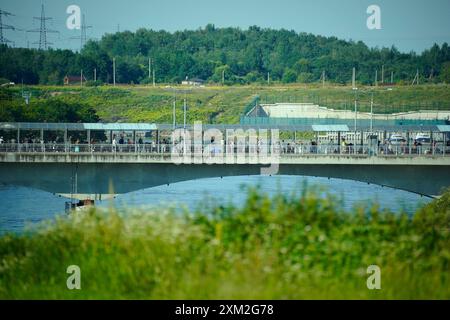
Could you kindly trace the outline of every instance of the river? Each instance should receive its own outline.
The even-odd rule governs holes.
[[[118,196],[115,200],[107,200],[97,203],[98,206],[108,206],[112,204],[119,208],[163,206],[186,207],[194,209],[201,205],[206,199],[220,203],[226,203],[231,202],[236,205],[241,205],[245,200],[246,194],[243,188],[250,186],[259,186],[262,191],[272,195],[278,192],[290,192],[294,190],[299,193],[303,187],[317,186],[336,196],[341,199],[345,208],[350,209],[357,204],[379,203],[380,207],[389,209],[396,212],[405,211],[411,215],[420,206],[428,203],[430,199],[411,193],[375,185],[347,180],[312,177],[277,176],[242,176],[234,177],[214,178],[183,182],[146,189]],[[11,232],[19,233],[32,224],[64,214],[65,199],[43,191],[22,187],[0,185],[1,209],[0,214],[0,234]]]

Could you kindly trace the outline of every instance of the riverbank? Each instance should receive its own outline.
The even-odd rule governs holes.
[[[0,299],[30,298],[35,299],[77,299],[88,298],[111,299],[282,299],[351,298],[374,299],[450,299],[450,192],[420,209],[412,216],[381,210],[376,206],[360,207],[350,212],[333,196],[323,197],[309,188],[298,195],[280,194],[270,197],[255,189],[250,189],[244,206],[206,204],[202,209],[187,210],[181,215],[168,210],[138,211],[124,213],[113,208],[92,210],[82,215],[45,223],[39,230],[19,235],[5,235],[0,238]],[[65,272],[69,265],[78,265],[81,271],[81,290],[69,290],[65,284],[69,275]],[[367,289],[367,268],[371,265],[378,265],[381,271],[381,290]]]

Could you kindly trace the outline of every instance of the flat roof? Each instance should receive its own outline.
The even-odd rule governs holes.
[[[10,129],[33,130],[68,130],[73,131],[96,130],[102,130],[125,131],[142,131],[157,130],[157,124],[145,123],[0,123],[0,129]]]
[[[302,132],[328,132],[326,131],[335,132],[355,131],[353,126],[337,124],[333,125],[287,124],[203,124],[202,127],[204,130],[212,128],[218,129],[224,131],[228,129],[244,129],[242,130],[253,129],[257,130],[264,129],[270,130],[273,129],[278,129],[281,131],[286,131],[291,132],[295,131]],[[372,131],[403,132],[431,132],[440,132],[436,125],[403,125],[399,126],[395,125],[375,125],[374,123]],[[173,129],[173,124],[157,124],[157,128],[160,130],[166,130],[168,131]],[[357,125],[357,131],[364,131],[369,132],[371,129],[369,125]],[[193,130],[194,125],[188,123],[185,127],[189,130]],[[177,124],[176,129],[182,129],[184,125],[180,124]]]

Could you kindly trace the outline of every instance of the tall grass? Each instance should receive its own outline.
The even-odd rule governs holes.
[[[0,238],[0,298],[7,299],[29,298],[34,299],[79,299],[83,298],[116,299],[312,299],[320,298],[357,299],[450,299],[450,190],[437,200],[420,209],[413,216],[381,210],[375,206],[355,209],[352,213],[344,211],[339,201],[331,196],[324,197],[317,192],[305,192],[300,195],[278,195],[271,197],[255,189],[249,189],[246,203],[241,208],[230,205],[209,205],[193,212],[189,210],[182,214],[163,210],[148,212],[139,211],[119,212],[112,208],[107,210],[96,209],[83,214],[46,223],[36,230],[19,235],[7,235]],[[373,263],[381,267],[381,290],[369,290],[366,285],[367,267]],[[68,265],[78,265],[81,269],[81,290],[68,290],[66,286]]]

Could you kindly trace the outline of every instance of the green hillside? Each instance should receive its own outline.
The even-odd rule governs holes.
[[[110,86],[90,87],[68,86],[30,86],[23,90],[31,92],[31,102],[29,106],[25,105],[20,86],[0,90],[0,121],[64,121],[64,114],[59,118],[55,118],[52,112],[70,106],[82,111],[73,121],[96,121],[89,110],[94,110],[102,121],[172,123],[172,107],[174,99],[174,89],[164,86],[119,86],[114,88]],[[297,85],[251,86],[208,86],[201,88],[176,87],[177,115],[178,122],[183,120],[183,101],[186,97],[188,108],[188,123],[199,119],[205,123],[238,123],[247,106],[256,96],[260,96],[260,102],[313,102],[325,106],[338,109],[353,108],[355,93],[349,86],[328,86],[295,84]],[[450,85],[421,85],[419,86],[396,86],[389,90],[385,87],[361,87],[358,94],[359,110],[368,111],[372,88],[374,93],[374,112],[386,113],[425,109],[450,110]]]

